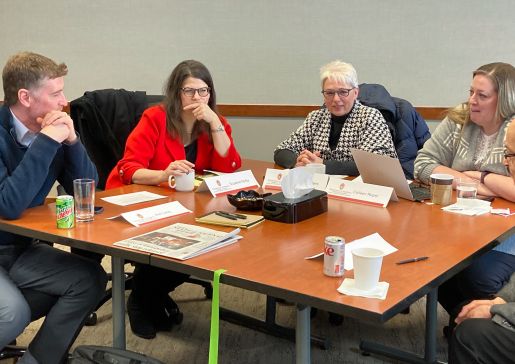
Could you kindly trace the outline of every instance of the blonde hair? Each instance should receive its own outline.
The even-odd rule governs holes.
[[[18,91],[21,89],[30,89],[39,87],[41,81],[47,78],[52,79],[65,76],[68,73],[67,66],[63,63],[58,64],[52,60],[42,55],[30,52],[21,52],[10,57],[3,69],[2,75],[4,94],[4,104],[8,106],[14,105],[18,100]]]
[[[339,60],[335,60],[321,67],[320,72],[321,84],[323,89],[324,82],[328,79],[347,84],[354,88],[358,87],[358,80],[357,73],[354,67],[349,63],[344,62]]]
[[[515,69],[511,64],[499,62],[495,62],[481,66],[473,72],[473,76],[482,75],[486,77],[491,81],[498,96],[495,117],[497,119],[503,121],[515,115]],[[455,123],[465,125],[470,121],[470,109],[467,101],[457,106],[448,110],[447,117]]]

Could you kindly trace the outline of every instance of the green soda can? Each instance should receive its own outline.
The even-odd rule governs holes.
[[[73,196],[67,195],[57,196],[56,201],[57,228],[67,229],[74,227],[75,218],[74,209],[74,200]]]

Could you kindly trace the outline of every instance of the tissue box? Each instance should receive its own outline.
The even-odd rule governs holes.
[[[327,194],[325,191],[313,190],[311,192],[298,198],[292,199],[285,198],[282,192],[264,198],[263,211],[263,217],[269,220],[287,223],[296,223],[317,215],[327,211]]]

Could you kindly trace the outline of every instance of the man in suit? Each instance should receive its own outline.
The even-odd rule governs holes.
[[[63,110],[67,103],[63,90],[67,67],[39,54],[23,52],[9,58],[3,70],[4,105],[0,109],[0,217],[6,219],[16,219],[28,208],[43,204],[48,193],[57,180],[70,195],[73,190],[73,180],[79,178],[97,178],[96,170],[75,132],[73,122]],[[50,300],[51,304],[44,322],[22,358],[20,363],[60,363],[64,361],[70,346],[79,332],[87,315],[92,311],[102,296],[106,285],[106,274],[98,263],[86,259],[12,233],[0,232],[0,349],[15,339],[29,323],[32,315],[31,308],[34,302],[28,302],[23,293],[29,289]]]
[[[455,321],[458,325],[451,339],[449,350],[449,364],[456,363],[515,363],[515,273],[510,280],[492,300],[475,300],[464,306]],[[507,129],[505,140],[505,158],[504,163],[508,169],[515,184],[515,118],[513,118]]]

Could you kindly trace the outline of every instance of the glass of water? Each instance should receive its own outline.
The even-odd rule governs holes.
[[[77,179],[73,181],[74,192],[75,206],[75,214],[77,222],[84,222],[93,221],[94,217],[95,188],[95,180],[91,179]]]
[[[457,181],[457,189],[456,187],[458,203],[464,200],[466,200],[475,199],[477,195],[478,183],[479,182],[474,180],[462,178]]]

